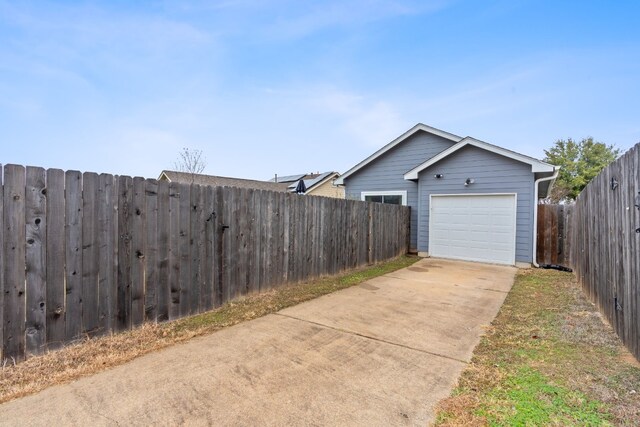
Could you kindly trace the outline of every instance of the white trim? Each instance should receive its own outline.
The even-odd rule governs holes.
[[[462,194],[458,193],[456,194],[429,194],[429,251],[431,254],[432,248],[432,232],[431,234],[432,226],[432,203],[433,197],[458,197],[503,196],[513,196],[514,202],[514,211],[513,234],[512,249],[513,247],[513,255],[509,265],[515,265],[516,261],[517,224],[517,211],[518,205],[517,198],[517,193],[468,193]],[[454,259],[469,260],[461,257],[460,258],[450,257]],[[470,260],[472,261],[487,262],[480,260]]]
[[[383,147],[341,175],[336,181],[334,185],[344,185],[344,179],[351,175],[387,152],[393,148],[419,131],[423,131],[433,135],[439,136],[457,143],[461,141],[462,137],[419,123]]]
[[[366,196],[395,196],[400,195],[402,198],[402,205],[405,206],[407,205],[407,191],[403,191],[397,190],[399,191],[361,191],[361,200],[364,201]]]
[[[167,175],[165,171],[161,172],[161,173],[158,179],[158,180],[162,180],[163,175],[164,176],[166,180],[166,181],[171,182],[171,180],[168,175]]]
[[[554,166],[530,157],[469,137],[466,137],[454,145],[443,151],[404,174],[404,180],[417,180],[419,172],[423,171],[430,166],[447,157],[467,145],[471,145],[527,164],[531,165],[531,172],[554,172]]]

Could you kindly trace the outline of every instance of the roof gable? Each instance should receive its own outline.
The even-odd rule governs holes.
[[[344,185],[344,179],[371,163],[418,132],[422,131],[434,135],[444,138],[457,143],[462,140],[462,137],[450,133],[419,123],[413,127],[359,163],[346,172],[335,181],[335,185]]]
[[[404,176],[404,180],[417,180],[420,172],[424,170],[468,145],[474,146],[517,161],[531,165],[531,173],[552,172],[556,169],[554,166],[531,157],[520,154],[476,139],[471,137],[465,137],[454,145],[410,170]]]

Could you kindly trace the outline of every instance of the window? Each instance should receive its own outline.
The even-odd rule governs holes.
[[[402,205],[406,205],[407,191],[366,191],[361,193],[361,198],[363,201],[383,203],[390,204]]]

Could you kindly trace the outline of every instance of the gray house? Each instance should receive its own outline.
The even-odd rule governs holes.
[[[469,137],[462,137],[421,124],[417,125],[353,167],[336,180],[336,184],[345,186],[346,198],[377,202],[411,205],[411,247],[421,255],[512,265],[537,265],[533,255],[535,251],[536,200],[546,197],[557,174],[559,168],[533,158]]]

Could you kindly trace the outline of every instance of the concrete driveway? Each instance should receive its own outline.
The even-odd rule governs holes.
[[[513,283],[516,268],[424,258],[412,266],[339,292],[148,355],[116,368],[69,384],[50,388],[38,394],[0,405],[0,425],[252,425],[426,425],[432,420],[434,403],[447,396],[470,358],[484,327],[495,317]]]

